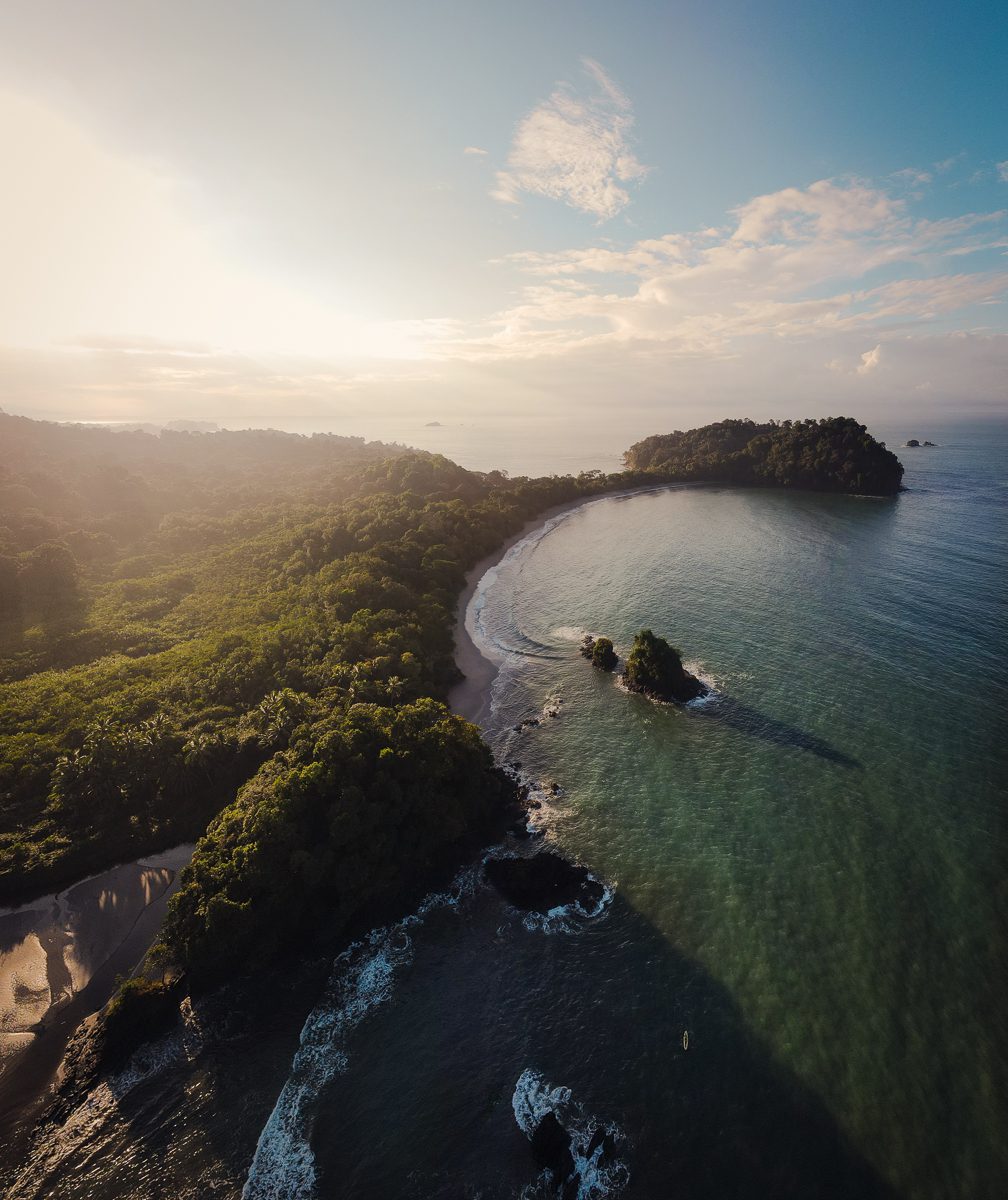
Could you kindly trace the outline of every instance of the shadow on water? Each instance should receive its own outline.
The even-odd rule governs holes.
[[[589,923],[578,935],[531,932],[486,889],[458,913],[437,914],[415,935],[416,961],[397,979],[391,1002],[373,1009],[346,1046],[349,1064],[312,1106],[318,1199],[390,1197],[435,1200],[479,1195],[487,1200],[515,1200],[537,1177],[528,1141],[516,1126],[511,1103],[516,1081],[527,1067],[541,1072],[552,1085],[567,1085],[586,1114],[617,1123],[629,1139],[627,1199],[773,1200],[896,1200],[896,1195],[846,1140],[822,1102],[782,1067],[752,1033],[727,990],[673,946],[617,894],[605,919]],[[158,1074],[120,1099],[113,1119],[95,1127],[74,1151],[11,1196],[106,1200],[168,1195],[185,1200],[212,1194],[238,1199],[257,1139],[288,1071],[303,1020],[320,983],[311,968],[299,978],[262,975],[253,989],[259,1000],[220,1002],[229,1026],[192,1063]]]
[[[576,935],[528,932],[512,913],[503,918],[498,901],[484,894],[473,903],[484,911],[460,933],[457,924],[418,950],[415,966],[397,987],[393,1004],[375,1010],[352,1043],[348,1073],[333,1080],[317,1115],[313,1145],[319,1170],[319,1198],[405,1196],[418,1200],[464,1196],[515,1197],[537,1177],[528,1142],[517,1127],[510,1104],[516,1081],[526,1067],[540,1072],[551,1084],[568,1086],[586,1114],[618,1124],[628,1137],[630,1180],[623,1196],[660,1200],[673,1196],[713,1200],[893,1200],[896,1194],[847,1141],[823,1103],[781,1066],[751,1032],[729,992],[696,963],[685,957],[617,894],[607,916]]]
[[[773,744],[805,751],[828,761],[847,768],[863,768],[860,761],[838,750],[825,741],[797,727],[778,720],[731,697],[722,697],[714,703],[690,709],[691,715],[720,723],[745,734]]]

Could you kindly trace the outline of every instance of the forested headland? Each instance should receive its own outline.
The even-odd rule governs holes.
[[[419,885],[480,838],[514,794],[514,784],[496,768],[476,728],[450,713],[443,702],[458,673],[453,660],[453,610],[467,570],[542,510],[603,491],[697,479],[754,482],[719,474],[745,447],[771,445],[758,461],[780,463],[828,440],[822,470],[776,481],[788,487],[865,480],[868,461],[892,459],[852,421],[759,426],[737,421],[646,441],[628,450],[626,472],[531,479],[465,470],[441,456],[326,434],[307,437],[268,431],[151,434],[57,425],[0,414],[0,903],[20,900],[131,857],[203,836],[171,904],[158,954],[202,985],[261,963],[305,931],[322,901],[332,939],[389,895]]]
[[[899,490],[904,469],[895,455],[868,433],[865,427],[848,417],[759,423],[749,420],[727,420],[689,431],[651,436],[631,446],[623,457],[628,469],[650,471],[673,480],[722,482],[736,485],[786,487],[853,494],[892,495]]]

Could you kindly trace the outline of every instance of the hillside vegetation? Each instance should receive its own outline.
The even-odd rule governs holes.
[[[67,428],[3,417],[0,422],[7,493],[0,534],[17,588],[6,609],[0,663],[0,898],[12,901],[151,850],[206,833],[166,931],[174,956],[209,973],[231,966],[247,948],[239,930],[254,928],[262,955],[278,945],[281,913],[288,929],[314,896],[325,896],[335,929],[383,890],[419,879],[455,844],[479,835],[510,794],[475,729],[449,713],[442,702],[455,676],[452,632],[454,609],[466,569],[543,508],[616,484],[598,474],[537,480],[472,473],[438,456],[338,439],[299,438],[277,433],[171,435],[166,452],[156,436]],[[45,591],[26,586],[42,557],[58,564]],[[97,538],[102,553],[77,555]],[[66,451],[79,438],[79,459]]]

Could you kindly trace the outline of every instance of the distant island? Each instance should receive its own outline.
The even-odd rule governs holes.
[[[915,438],[909,438],[904,444],[904,448],[936,448],[936,444],[930,441],[926,440],[922,442]]]
[[[664,702],[684,703],[708,693],[708,687],[683,667],[680,651],[649,629],[643,629],[636,635],[622,678],[627,689]],[[589,634],[582,642],[580,653],[598,669],[612,673],[618,662],[611,639],[604,637],[594,638]]]
[[[628,470],[643,470],[674,481],[720,482],[738,485],[784,487],[851,494],[894,495],[900,490],[903,468],[896,456],[851,417],[758,423],[750,420],[726,420],[689,431],[650,436],[632,445],[623,456]]]

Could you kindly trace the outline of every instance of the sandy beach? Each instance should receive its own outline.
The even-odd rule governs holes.
[[[449,691],[448,702],[453,711],[467,720],[482,727],[489,714],[491,687],[498,673],[499,667],[477,647],[467,623],[468,607],[484,575],[499,563],[513,546],[554,518],[599,500],[623,498],[634,494],[662,491],[672,488],[696,485],[676,483],[664,485],[648,484],[615,492],[584,496],[547,509],[529,521],[490,555],[480,560],[466,575],[466,583],[457,603],[454,635],[456,663],[464,678]]]
[[[578,508],[600,497],[588,495],[547,509],[529,521],[490,555],[480,560],[466,575],[466,583],[457,603],[455,630],[455,661],[464,678],[449,691],[448,702],[452,710],[465,719],[481,726],[489,713],[490,689],[498,673],[498,665],[483,654],[476,644],[467,625],[467,610],[480,582],[485,574],[499,563],[512,547],[553,518]]]
[[[16,907],[0,909],[0,1141],[11,1137],[15,1126],[25,1127],[29,1113],[54,1076],[70,1036],[85,1017],[101,1008],[115,990],[117,975],[131,973],[156,936],[168,899],[177,884],[179,870],[190,860],[194,847],[187,844],[87,877],[61,892]]]

